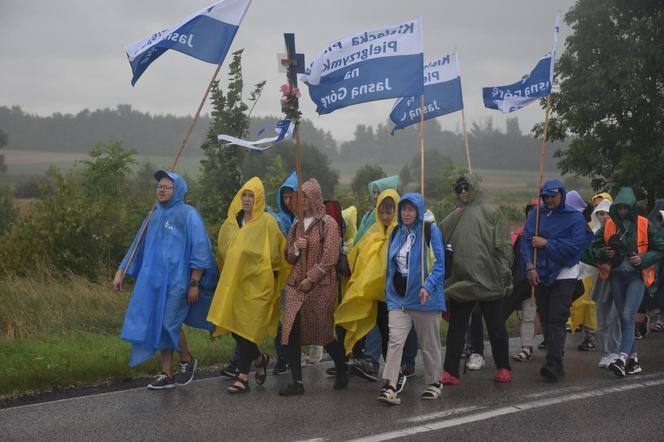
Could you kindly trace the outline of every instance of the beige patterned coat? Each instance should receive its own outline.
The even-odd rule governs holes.
[[[294,245],[296,234],[299,230],[298,222],[294,223],[288,235],[286,258],[293,266],[285,290],[285,302],[282,323],[282,343],[287,344],[296,315],[300,311],[301,321],[301,332],[300,341],[302,345],[325,345],[334,340],[334,316],[337,294],[337,277],[335,267],[339,253],[341,240],[338,225],[332,217],[326,216],[324,224],[324,241],[321,241],[321,218],[326,215],[320,186],[315,179],[311,179],[302,184],[302,190],[309,202],[314,219],[304,234],[308,242],[306,268],[303,269],[301,255],[296,255]],[[299,283],[307,277],[313,282],[313,287],[308,293],[297,289]]]

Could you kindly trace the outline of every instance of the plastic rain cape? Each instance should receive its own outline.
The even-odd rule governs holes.
[[[397,223],[396,208],[400,198],[397,192],[391,188],[382,192],[378,198],[376,207],[380,207],[383,200],[389,197],[395,201],[395,213],[392,223],[384,230],[384,225],[380,219],[378,210],[375,211],[375,222],[366,232],[362,239],[349,251],[348,258],[352,273],[345,289],[345,293],[341,303],[335,312],[335,324],[343,327],[347,330],[344,343],[344,348],[351,352],[356,342],[363,338],[376,325],[377,311],[377,301],[385,301],[385,292],[388,246],[390,236]]]
[[[222,225],[219,233],[216,257],[221,274],[207,319],[218,327],[212,334],[218,336],[230,332],[237,334],[255,343],[260,343],[265,335],[276,336],[280,312],[280,298],[289,270],[284,253],[286,242],[274,217],[265,212],[265,195],[263,185],[259,178],[253,177],[237,193],[230,205],[227,218]],[[241,196],[246,189],[254,193],[253,218],[241,228],[238,223],[237,216],[242,209]]]
[[[203,279],[211,283],[201,288],[199,304],[213,288],[217,274],[212,249],[203,221],[194,208],[184,203],[184,196],[187,190],[187,183],[175,173],[167,173],[173,180],[173,196],[166,205],[158,203],[148,225],[147,231],[126,274],[137,280],[127,309],[120,337],[131,343],[130,366],[135,366],[153,357],[157,350],[180,350],[179,339],[182,325],[190,312],[187,297],[191,269],[205,269]],[[119,268],[125,269],[130,252],[128,252]],[[132,245],[131,251],[138,238],[138,234]],[[194,323],[204,323],[191,318]]]

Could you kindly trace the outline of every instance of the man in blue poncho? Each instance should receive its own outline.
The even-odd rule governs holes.
[[[547,349],[546,363],[539,372],[546,380],[554,382],[565,376],[562,361],[566,335],[565,325],[569,316],[579,273],[579,261],[582,252],[591,241],[593,236],[581,212],[567,204],[564,185],[559,180],[550,180],[543,185],[540,194],[544,204],[541,208],[539,230],[536,236],[536,211],[532,210],[526,221],[519,252],[522,261],[526,263],[528,281],[536,290],[537,309],[542,323]],[[536,266],[534,259],[533,248],[537,249]]]
[[[121,333],[121,338],[131,343],[131,353],[130,366],[135,366],[153,357],[156,352],[160,352],[162,372],[147,388],[153,389],[169,389],[175,387],[176,381],[172,367],[173,350],[180,353],[181,365],[178,383],[188,383],[192,378],[197,362],[188,351],[182,330],[183,323],[203,328],[211,328],[204,320],[218,276],[214,255],[203,221],[195,209],[183,201],[188,188],[186,182],[174,173],[161,170],[154,174],[157,183],[157,204],[142,239],[138,245],[139,235],[135,238],[131,248],[120,265],[113,281],[113,287],[117,292],[122,290],[123,272],[137,280],[129,303]],[[128,266],[129,256],[136,246],[136,252],[133,260]]]

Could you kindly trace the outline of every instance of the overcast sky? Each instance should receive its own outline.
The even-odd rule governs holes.
[[[168,51],[150,66],[133,89],[130,84],[131,70],[124,51],[126,45],[172,25],[201,8],[211,4],[214,0],[66,0],[50,1],[0,0],[0,105],[20,105],[26,112],[47,115],[54,112],[75,113],[85,108],[92,109],[129,104],[135,109],[156,114],[193,115],[215,67],[175,51]],[[279,115],[279,87],[286,79],[277,70],[277,53],[283,52],[283,32],[295,32],[297,51],[305,53],[307,65],[329,42],[354,33],[399,23],[420,16],[424,18],[425,61],[438,57],[457,48],[460,58],[466,117],[469,123],[491,117],[499,127],[504,127],[504,114],[483,107],[481,87],[513,83],[530,71],[551,46],[553,26],[558,9],[562,15],[574,4],[574,0],[324,0],[253,0],[230,50],[244,48],[243,68],[247,94],[255,82],[267,80],[266,90],[255,110],[256,115]],[[330,131],[337,140],[351,139],[357,123],[375,125],[387,119],[394,100],[384,100],[348,107],[319,118],[305,89],[301,107],[305,117],[312,119],[315,125]],[[515,113],[524,132],[543,117],[543,112],[536,103]],[[461,127],[460,113],[437,118],[443,127],[453,130]],[[560,53],[569,32],[561,18]]]

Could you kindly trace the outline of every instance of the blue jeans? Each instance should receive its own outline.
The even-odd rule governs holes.
[[[645,290],[645,286],[640,272],[636,271],[627,272],[619,271],[612,271],[609,278],[610,284],[610,293],[613,298],[618,314],[621,326],[622,334],[620,349],[620,354],[632,355],[636,354],[635,335],[635,320],[637,311],[641,303]]]

